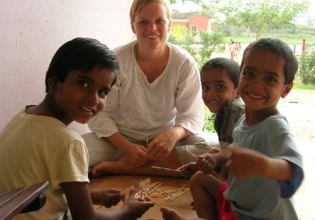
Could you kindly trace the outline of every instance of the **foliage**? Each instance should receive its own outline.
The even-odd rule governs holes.
[[[190,32],[186,27],[182,26],[174,26],[172,33],[169,39],[169,42],[179,45],[185,49],[193,56],[197,63],[199,68],[206,62],[210,59],[211,54],[215,51],[220,51],[224,42],[224,34],[217,32],[211,33],[204,31],[194,32]]]
[[[315,90],[315,84],[309,84],[305,85],[307,84],[298,83],[294,83],[293,88],[293,89],[308,90]]]
[[[168,41],[174,44],[176,44],[182,47],[183,48],[194,57],[197,62],[197,50],[196,52],[193,46],[195,43],[194,44],[194,39],[196,35],[196,33],[191,33],[185,26],[181,26],[175,25],[172,31],[172,33]]]
[[[212,53],[216,51],[220,51],[224,42],[224,35],[221,33],[216,32],[212,33],[200,31],[199,34],[200,42],[199,40],[199,44],[203,45],[199,48],[198,47],[199,58],[197,61],[200,68],[204,64],[209,60]]]
[[[204,113],[205,111],[204,118],[205,116],[204,120],[204,124],[203,131],[205,130],[210,131],[214,133],[216,132],[214,126],[214,114],[210,112],[208,108],[207,108],[205,104],[204,107]]]
[[[307,48],[302,54],[299,60],[299,69],[298,76],[300,77],[303,84],[315,84],[315,47],[314,45],[312,46],[313,45],[307,47]]]
[[[229,24],[240,28],[246,32],[249,41],[253,38],[257,39],[267,32],[273,30],[284,28],[291,28],[295,26],[295,19],[306,11],[309,4],[309,0],[294,1],[280,0],[224,0],[226,1],[218,0],[181,0],[183,2],[193,2],[202,7],[204,13],[215,20],[217,24],[216,27],[223,26],[223,24]],[[171,3],[175,3],[180,0],[170,0]],[[251,36],[253,32],[255,36]]]

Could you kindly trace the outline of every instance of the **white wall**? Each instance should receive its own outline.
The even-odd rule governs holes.
[[[129,11],[132,0],[20,0],[1,0],[0,5],[0,131],[17,112],[27,105],[32,104],[37,104],[45,97],[45,87],[44,82],[46,70],[53,55],[60,46],[67,41],[77,37],[89,37],[98,39],[112,49],[117,46],[128,42],[132,40],[134,36],[130,28]],[[72,124],[71,127],[80,133],[87,131],[87,125]]]

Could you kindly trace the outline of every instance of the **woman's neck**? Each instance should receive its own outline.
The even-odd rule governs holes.
[[[142,50],[139,48],[137,43],[135,46],[135,58],[137,63],[139,67],[147,78],[147,82],[151,83],[157,79],[160,75],[162,75],[167,65],[169,58],[169,48],[166,44],[162,49],[150,50],[152,51],[146,50]]]
[[[138,42],[137,44],[135,44],[134,52],[135,54],[136,60],[140,62],[156,62],[157,60],[161,61],[164,60],[168,60],[169,54],[169,48],[166,44],[162,47],[154,49],[149,49],[139,46]]]

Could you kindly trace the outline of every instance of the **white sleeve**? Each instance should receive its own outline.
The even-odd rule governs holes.
[[[177,114],[175,122],[175,125],[180,125],[193,133],[197,133],[201,131],[204,123],[204,109],[203,105],[201,85],[199,71],[196,63],[191,58],[187,65],[183,65],[183,68],[180,69],[181,73],[180,80],[178,87],[176,98],[176,104]]]

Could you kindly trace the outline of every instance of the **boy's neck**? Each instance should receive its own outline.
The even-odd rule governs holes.
[[[58,119],[59,120],[65,124],[67,126],[72,122],[60,108],[58,107],[52,94],[48,93],[47,93],[44,99],[39,105],[30,107],[26,109],[26,113],[29,114],[37,115],[46,116]]]
[[[259,123],[263,121],[269,117],[275,115],[279,114],[279,112],[277,108],[261,109],[263,110],[254,111],[246,109],[246,106],[245,109],[245,120],[244,125],[249,126],[251,126]]]

